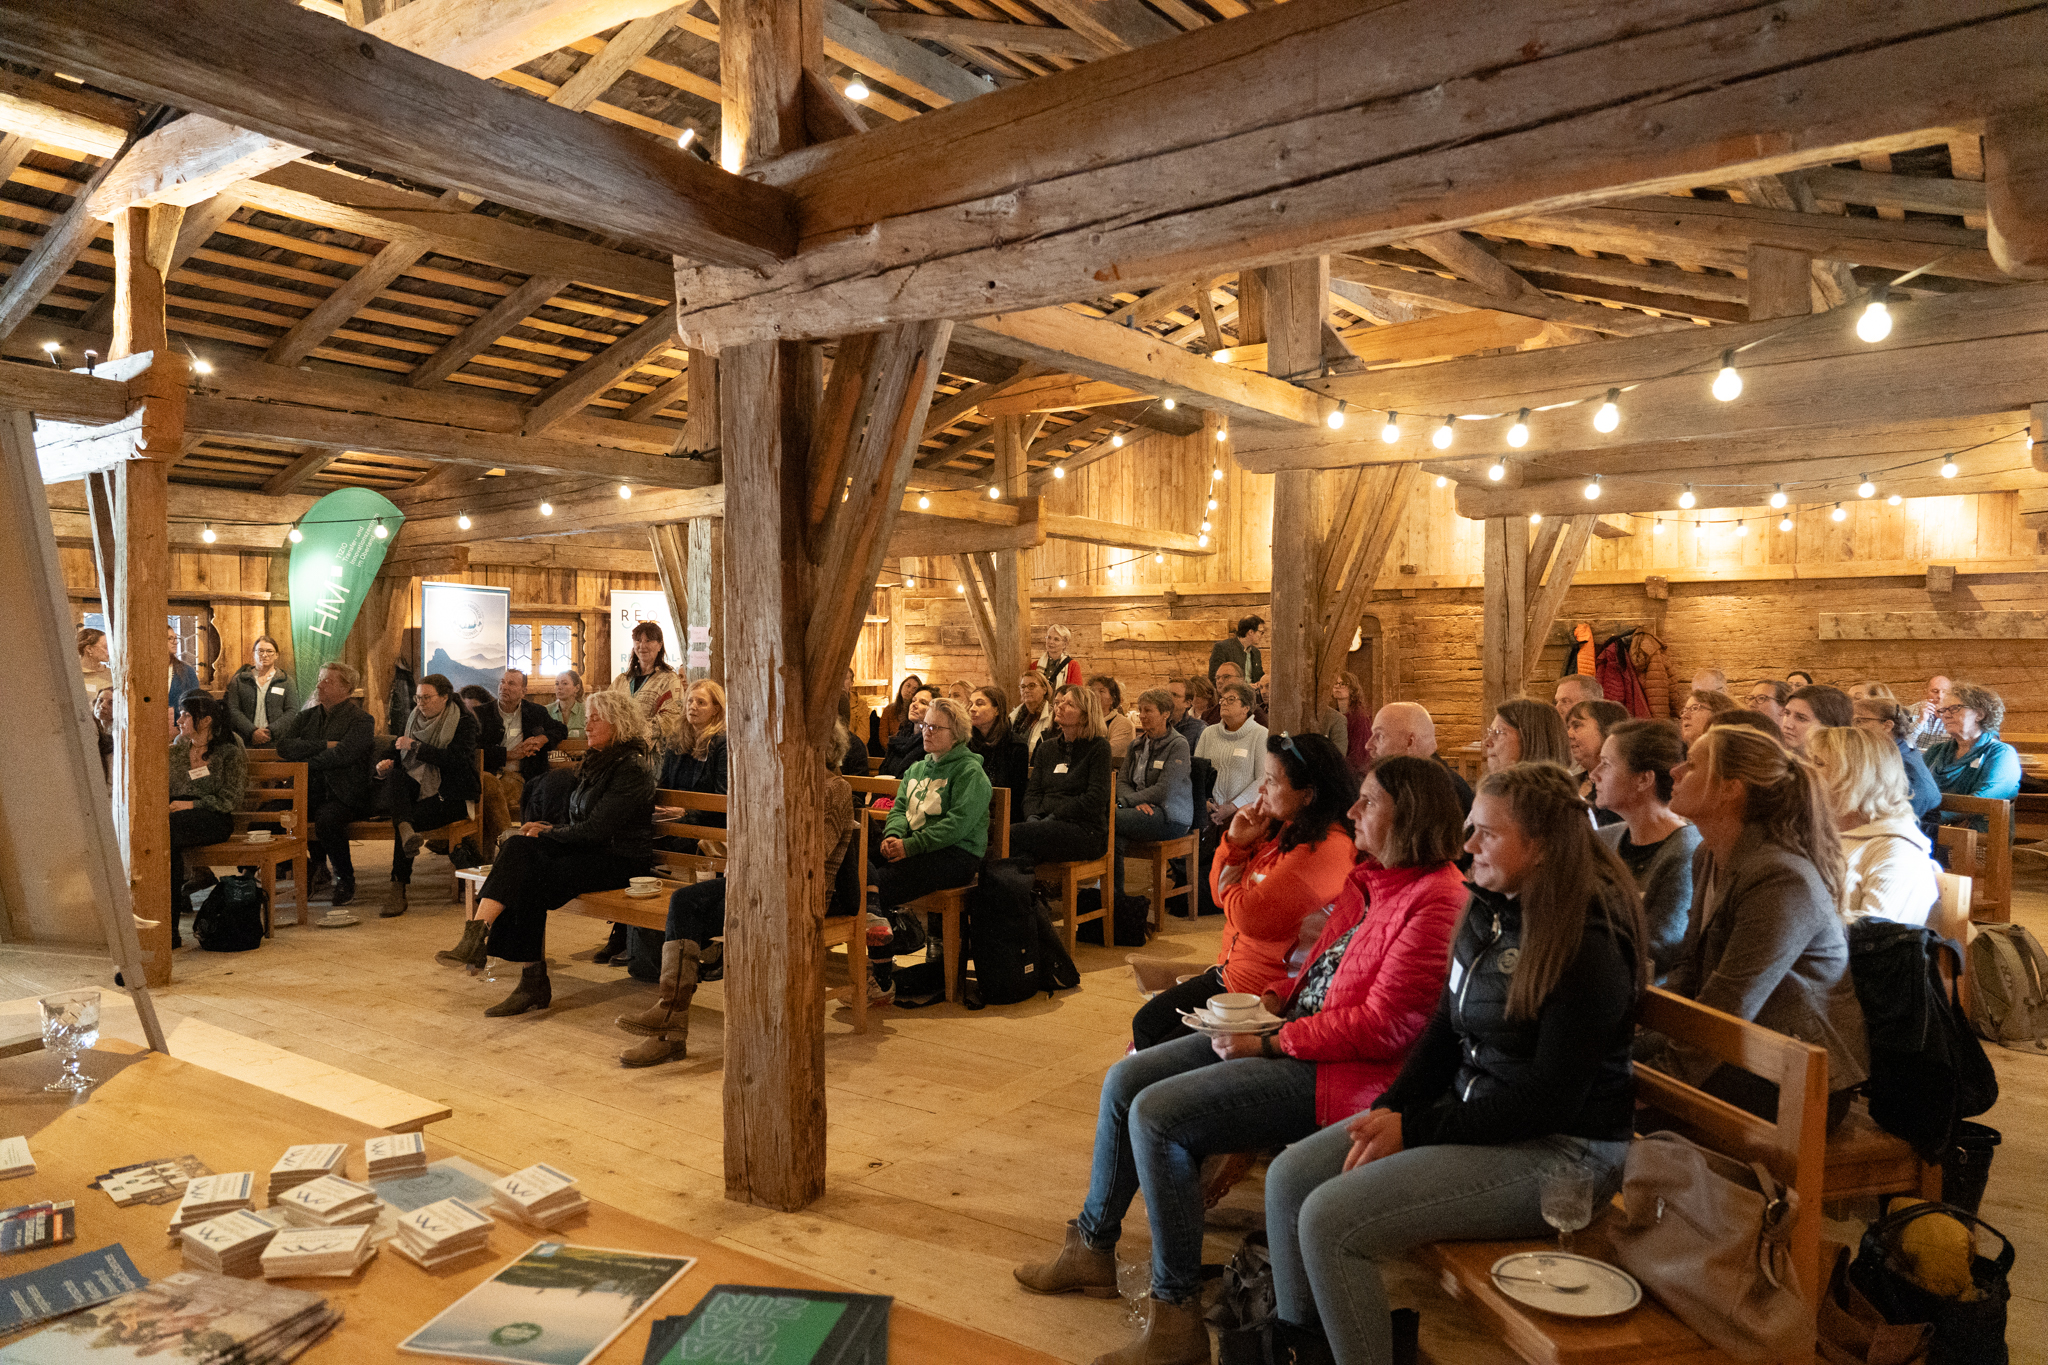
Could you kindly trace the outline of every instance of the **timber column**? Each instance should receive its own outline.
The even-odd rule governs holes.
[[[1271,638],[1267,661],[1270,729],[1298,734],[1315,727],[1322,701],[1316,694],[1323,614],[1316,581],[1322,530],[1316,511],[1317,473],[1291,469],[1275,474],[1272,532]],[[1262,313],[1256,324],[1268,345],[1268,373],[1291,382],[1314,373],[1321,362],[1322,321],[1327,311],[1328,281],[1327,256],[1257,270],[1254,297]]]

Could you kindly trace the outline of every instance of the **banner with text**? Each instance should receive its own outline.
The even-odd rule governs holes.
[[[346,638],[404,516],[394,504],[374,490],[347,487],[325,495],[309,509],[296,526],[302,538],[291,547],[288,574],[295,680],[301,694],[310,697],[321,665],[341,658]]]
[[[480,685],[495,696],[502,675],[509,666],[510,589],[457,583],[423,582],[422,587],[421,675],[442,674],[458,689],[468,685]],[[520,660],[518,667],[528,667],[528,661]]]

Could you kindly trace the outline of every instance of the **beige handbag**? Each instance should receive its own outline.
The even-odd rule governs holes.
[[[1677,1317],[1714,1346],[1742,1360],[1762,1361],[1812,1357],[1816,1336],[1815,1314],[1798,1292],[1786,1244],[1797,1208],[1797,1195],[1758,1164],[1748,1164],[1701,1147],[1675,1133],[1659,1131],[1632,1143],[1624,1171],[1622,1220],[1607,1227],[1622,1266]]]

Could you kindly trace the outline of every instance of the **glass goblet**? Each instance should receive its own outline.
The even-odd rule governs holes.
[[[100,1029],[100,991],[87,990],[62,993],[38,999],[44,1047],[61,1059],[62,1069],[58,1078],[43,1089],[50,1092],[81,1093],[95,1084],[95,1079],[81,1072],[78,1055],[91,1048],[98,1040]]]
[[[1542,1218],[1559,1231],[1559,1253],[1569,1253],[1568,1236],[1591,1222],[1594,1188],[1593,1172],[1575,1165],[1561,1168],[1543,1176],[1540,1187],[1540,1205]]]

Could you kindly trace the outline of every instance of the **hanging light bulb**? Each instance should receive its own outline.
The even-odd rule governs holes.
[[[871,91],[861,80],[856,77],[849,82],[845,89],[846,96],[851,100],[857,102],[863,101],[870,97]]]
[[[1224,477],[1219,465],[1212,467],[1212,482],[1219,481]]]
[[[1332,430],[1341,430],[1345,425],[1348,402],[1340,401],[1339,406],[1326,417],[1326,424]]]
[[[211,544],[217,542],[217,535],[209,523],[203,525],[200,538],[204,543]]]
[[[1893,324],[1887,308],[1888,286],[1878,285],[1872,291],[1871,300],[1856,324],[1857,336],[1868,344],[1883,341],[1890,333]]]
[[[1839,523],[1845,520],[1847,515],[1846,511],[1841,503],[1837,502],[1834,506],[1830,514],[1831,520]]]
[[[388,538],[389,532],[383,519],[379,518],[376,522],[373,531],[376,538],[381,540]]]
[[[1583,489],[1583,496],[1588,500],[1596,500],[1602,495],[1601,475],[1595,474]]]
[[[1224,364],[1229,364],[1232,356],[1231,348],[1221,348],[1212,354],[1211,358],[1215,363]]]
[[[1539,525],[1543,520],[1541,512],[1532,512],[1529,517],[1529,523],[1532,525]]]
[[[929,496],[921,493],[918,499],[918,506],[920,510],[928,510],[931,505]]]
[[[1876,492],[1876,485],[1865,474],[1861,479],[1857,491],[1859,496],[1865,498],[1873,497]]]
[[[202,376],[209,375],[215,371],[213,365],[207,360],[195,358],[192,367],[194,372]]]
[[[549,501],[543,500],[540,505],[539,509],[540,513],[543,517],[551,517],[555,510],[553,504]]]
[[[1162,406],[1165,411],[1174,411],[1177,405],[1176,400],[1171,397],[1167,397],[1162,400]]]
[[[679,148],[687,150],[695,140],[696,132],[695,128],[685,128],[677,140]]]
[[[1123,447],[1124,441],[1123,435],[1119,432],[1113,434],[1110,439],[1110,443],[1113,448],[1119,449]]]
[[[1956,477],[1958,472],[1958,466],[1953,456],[1946,456],[1944,462],[1940,467],[1939,474],[1946,479],[1952,479]]]
[[[964,595],[965,591],[964,583],[956,583],[956,594]]]
[[[1198,548],[1206,548],[1209,538],[1210,537],[1205,533],[1197,536]]]
[[[988,495],[991,500],[999,500],[1001,496],[1000,487],[996,484],[990,484],[988,491]]]
[[[472,522],[466,511],[458,514],[457,521],[458,528],[465,531],[471,529]]]
[[[1507,471],[1504,461],[1497,460],[1487,469],[1487,476],[1490,481],[1499,482],[1505,478]]]
[[[1212,530],[1212,525],[1210,521],[1205,519],[1200,524],[1200,532],[1207,533]]]
[[[1054,480],[1063,480],[1066,476],[1066,472],[1063,464],[1057,464],[1053,468],[1052,473]]]
[[[1219,426],[1216,430],[1215,435],[1215,439],[1220,443],[1228,441],[1228,427]]]
[[[1432,436],[1432,444],[1439,449],[1446,449],[1452,444],[1454,417],[1446,416],[1443,423]]]
[[[41,343],[41,348],[48,358],[53,367],[63,368],[58,358],[58,353],[60,349],[60,343],[54,340],[49,340]]]
[[[1156,564],[1163,564],[1164,560],[1163,553],[1155,553],[1154,559]]]
[[[1619,388],[1610,388],[1604,401],[1594,416],[1593,424],[1600,433],[1610,433],[1617,429],[1620,419],[1617,403]]]
[[[1662,535],[1664,532],[1664,524],[1660,518],[1653,521],[1653,535]]]
[[[1748,528],[1746,522],[1738,520],[1735,526],[1735,533],[1739,536],[1746,536],[1748,533]]]
[[[1692,483],[1687,483],[1678,500],[1678,505],[1683,509],[1690,509],[1697,505]]]
[[[1447,486],[1449,481],[1446,476],[1438,475],[1435,482],[1437,488],[1441,489]]]
[[[1888,497],[1887,501],[1889,505],[1896,507],[1902,504],[1903,500],[1902,495],[1895,493]]]
[[[1401,432],[1398,422],[1398,413],[1389,412],[1387,422],[1382,426],[1381,437],[1384,443],[1392,444],[1398,442],[1401,436]]]
[[[1786,506],[1788,500],[1781,483],[1774,486],[1774,491],[1769,500],[1769,505],[1775,509],[1781,509]]]
[[[1068,585],[1065,577],[1060,577],[1057,581],[1057,587],[1062,590],[1066,589]]]
[[[288,538],[291,543],[296,544],[301,543],[304,538],[302,531],[297,526],[293,526],[288,533]]]
[[[1734,352],[1732,348],[1723,352],[1721,367],[1712,384],[1711,391],[1715,398],[1724,402],[1731,401],[1742,393],[1743,380],[1732,364]]]
[[[915,589],[916,585],[916,578],[907,576],[904,585],[907,589]]]
[[[1781,519],[1778,525],[1781,532],[1790,532],[1794,529],[1795,523],[1793,518],[1789,513]]]
[[[617,488],[618,496],[623,500],[630,499],[633,495],[630,485],[622,483]]]
[[[1516,420],[1509,429],[1506,435],[1506,440],[1511,447],[1520,448],[1525,446],[1529,438],[1529,430],[1527,424],[1530,409],[1522,408],[1519,412]]]

